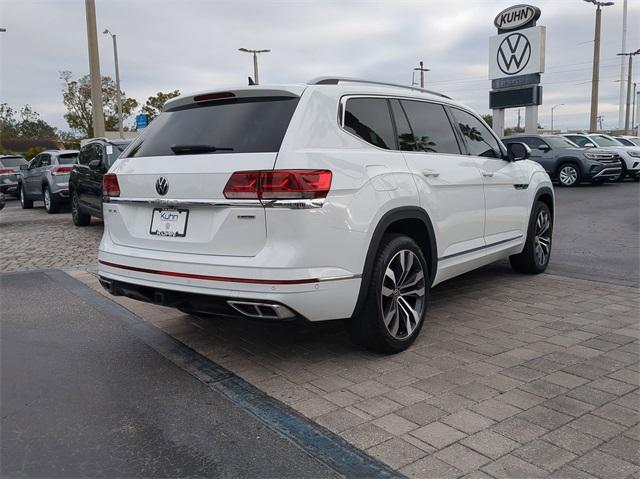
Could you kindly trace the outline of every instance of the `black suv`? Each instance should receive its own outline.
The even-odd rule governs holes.
[[[110,140],[102,138],[97,138],[89,141],[81,147],[78,160],[78,164],[74,165],[69,181],[69,189],[71,198],[72,214],[73,221],[76,226],[86,226],[90,224],[91,216],[102,218],[102,179],[104,175],[119,156],[131,142],[131,140]]]
[[[602,183],[606,181],[615,181],[620,175],[622,170],[619,156],[615,152],[592,148],[582,148],[562,136],[550,135],[516,135],[502,139],[505,144],[519,142],[527,144],[531,149],[530,159],[541,164],[552,179],[557,179],[562,186],[577,186],[583,181],[589,181],[594,184]]]

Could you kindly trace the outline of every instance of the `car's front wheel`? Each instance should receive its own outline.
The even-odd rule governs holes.
[[[429,288],[429,277],[426,260],[421,249],[413,239],[405,235],[392,234],[384,236],[375,260],[365,302],[361,312],[349,320],[349,327],[353,340],[371,350],[387,353],[395,353],[405,350],[414,342],[422,327],[426,311]]]
[[[525,245],[523,251],[519,254],[510,256],[509,259],[512,267],[515,271],[523,273],[539,274],[545,271],[548,265],[550,257],[552,244],[553,223],[553,219],[548,206],[542,202],[536,202],[530,221]]]
[[[581,175],[579,167],[573,163],[565,163],[559,168],[558,173],[558,177],[559,181],[562,186],[570,187],[579,185],[581,181]]]
[[[33,200],[28,199],[26,196],[25,187],[21,183],[20,188],[20,199],[21,207],[24,209],[29,209],[33,208]]]
[[[74,190],[71,195],[71,205],[72,219],[75,226],[89,226],[91,219],[91,215],[88,214],[81,211],[79,203],[79,199],[76,191]]]

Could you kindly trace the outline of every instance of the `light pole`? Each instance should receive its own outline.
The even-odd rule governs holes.
[[[625,125],[624,127],[625,131],[629,131],[630,112],[631,100],[632,76],[632,61],[634,56],[640,54],[640,49],[635,50],[637,51],[631,52],[627,52],[617,53],[618,56],[628,56],[629,58],[628,70],[627,87],[626,107],[625,120]]]
[[[124,138],[123,131],[123,119],[122,102],[122,98],[120,84],[119,68],[117,47],[117,43],[116,34],[114,34],[107,29],[106,28],[102,34],[107,34],[112,37],[113,45],[115,68],[117,95],[118,119],[118,128],[120,139]]]
[[[423,65],[423,61],[419,61],[419,67],[415,68],[414,67],[414,71],[419,71],[420,73],[420,87],[424,89],[424,73],[430,71],[430,69],[426,69]]]
[[[256,85],[259,84],[257,54],[262,53],[267,53],[271,51],[268,49],[257,50],[253,49],[239,48],[239,51],[247,53],[251,53],[253,54],[254,76],[254,82]]]
[[[632,117],[631,126],[632,131],[637,129],[635,127],[636,115],[636,104],[637,94],[638,94],[636,90],[638,84],[634,82],[633,85],[633,98]]]
[[[625,96],[626,90],[625,86],[626,78],[626,70],[625,72],[626,63],[623,57],[621,57],[620,66],[619,105],[618,128],[622,130],[624,123],[624,114]],[[622,30],[621,52],[627,51],[627,24],[628,2],[627,0],[623,0]]]
[[[555,104],[557,105],[553,105],[551,109],[551,130],[553,134],[554,128],[554,112],[555,108],[560,107],[558,106],[562,106],[565,104]]]
[[[591,3],[597,6],[595,23],[594,46],[592,84],[591,102],[590,125],[589,129],[593,132],[597,129],[598,105],[599,72],[600,52],[601,9],[601,7],[614,5],[614,2],[602,2],[595,0],[583,0],[586,2]]]
[[[102,97],[101,79],[97,38],[97,33],[95,9],[95,0],[85,0],[87,29],[88,49],[91,86],[92,115],[93,137],[103,137],[105,133],[104,115]]]

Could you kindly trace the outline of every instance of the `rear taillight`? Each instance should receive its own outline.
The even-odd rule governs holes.
[[[224,196],[228,199],[266,199],[270,200],[281,199],[310,199],[325,198],[330,190],[332,176],[332,172],[328,170],[267,170],[263,171],[247,171],[235,172],[228,181],[224,189]]]
[[[64,174],[68,174],[72,171],[72,167],[70,166],[60,166],[52,168],[51,173],[51,174],[55,176]]]
[[[10,169],[0,169],[0,175],[7,175],[16,173],[13,171],[15,170]]]
[[[105,174],[103,177],[103,195],[107,197],[120,197],[120,190],[118,180],[116,174]]]

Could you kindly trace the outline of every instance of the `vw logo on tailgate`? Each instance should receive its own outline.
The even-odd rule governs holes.
[[[163,196],[167,194],[169,188],[169,184],[167,179],[164,177],[159,177],[156,182],[155,187],[158,194]]]
[[[508,75],[513,75],[522,71],[527,65],[531,57],[531,45],[527,37],[520,33],[513,33],[504,38],[497,51],[497,62],[498,66],[502,72]]]

